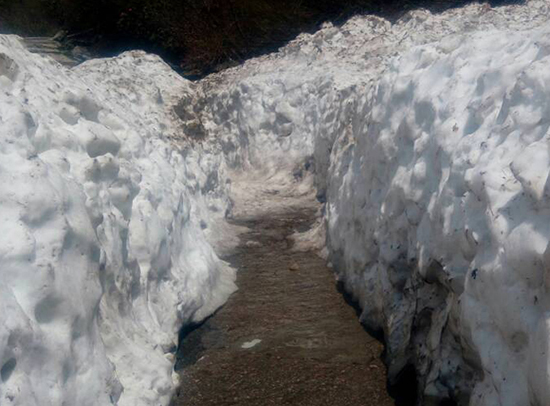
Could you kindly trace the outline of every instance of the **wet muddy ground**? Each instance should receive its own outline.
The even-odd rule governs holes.
[[[225,306],[199,327],[185,331],[178,353],[177,368],[182,376],[182,384],[173,402],[175,406],[271,405],[382,406],[395,405],[394,401],[388,394],[386,386],[386,371],[380,357],[384,345],[368,335],[359,322],[354,308],[347,304],[337,286],[332,273],[315,253],[293,252],[288,237],[297,230],[305,231],[312,222],[315,212],[302,209],[275,216],[237,221],[239,225],[249,227],[250,231],[242,236],[241,246],[236,254],[226,259],[239,269],[237,285],[241,289],[232,296]]]

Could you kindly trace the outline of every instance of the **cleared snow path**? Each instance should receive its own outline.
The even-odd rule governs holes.
[[[347,292],[360,303],[362,322],[384,332],[391,383],[412,366],[417,372],[419,405],[455,403],[461,406],[550,406],[550,102],[550,0],[530,0],[526,4],[495,8],[477,4],[435,15],[420,10],[409,13],[394,24],[376,17],[357,16],[338,28],[328,24],[316,33],[302,35],[282,49],[196,83],[186,82],[157,57],[133,51],[112,59],[89,61],[71,69],[29,52],[16,37],[0,36],[0,405],[5,406],[133,406],[168,405],[179,380],[173,368],[180,326],[200,322],[217,310],[235,290],[235,270],[217,256],[232,250],[236,237],[225,219],[231,216],[266,230],[262,238],[249,239],[233,262],[241,270],[241,292],[203,328],[207,351],[200,353],[184,387],[193,403],[208,384],[215,383],[211,396],[257,398],[252,404],[299,401],[298,397],[333,405],[330,389],[345,379],[349,393],[338,398],[341,403],[363,391],[369,362],[330,370],[329,344],[321,351],[302,343],[329,332],[343,342],[353,341],[338,351],[363,351],[366,338],[350,314],[339,325],[329,322],[343,304],[322,261],[286,250],[286,233],[295,221],[285,210],[307,206],[281,204],[288,195],[306,199],[313,195],[325,203],[314,228],[297,240],[300,246],[323,250]],[[263,340],[252,348],[240,348],[254,340]],[[253,356],[265,358],[244,368]]]
[[[314,218],[314,210],[290,208],[287,212],[272,214],[258,214],[255,218],[237,219],[236,224],[249,227],[250,231],[242,236],[240,249],[227,260],[240,269],[237,282],[240,288],[222,309],[199,328],[186,334],[179,351],[182,356],[178,363],[182,376],[181,397],[176,398],[175,405],[373,405],[382,406],[395,404],[387,393],[385,368],[380,358],[383,345],[365,332],[358,321],[354,309],[345,302],[335,283],[333,273],[314,252],[294,252],[289,237],[294,232],[308,229]]]

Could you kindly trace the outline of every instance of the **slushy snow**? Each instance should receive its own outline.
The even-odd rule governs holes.
[[[411,12],[395,24],[376,17],[355,17],[339,28],[328,24],[315,34],[304,34],[279,51],[192,84],[178,77],[157,57],[134,51],[113,59],[90,61],[70,71],[24,50],[16,37],[0,36],[0,315],[0,405],[167,405],[178,379],[172,371],[178,329],[185,323],[200,320],[215,311],[234,290],[234,271],[215,254],[235,246],[235,234],[224,218],[279,210],[281,205],[309,205],[314,197],[323,204],[316,229],[294,238],[303,249],[324,247],[324,252],[345,287],[361,305],[363,323],[384,333],[391,382],[409,365],[417,371],[421,405],[434,405],[449,398],[461,405],[550,405],[550,243],[550,120],[550,13],[548,1],[530,0],[528,4],[495,8],[477,4],[435,15],[422,10]]]

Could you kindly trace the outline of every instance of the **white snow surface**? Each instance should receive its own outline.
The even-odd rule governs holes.
[[[171,373],[177,332],[182,323],[200,320],[219,307],[234,290],[234,271],[213,252],[230,250],[237,240],[224,218],[279,210],[281,205],[311,206],[314,195],[323,203],[317,229],[296,237],[301,246],[319,247],[320,236],[326,235],[326,253],[338,277],[363,308],[362,321],[384,333],[391,381],[409,364],[417,370],[421,405],[435,405],[447,398],[471,406],[550,405],[550,135],[550,45],[549,4],[546,0],[533,0],[524,5],[495,8],[477,4],[435,15],[425,11],[413,11],[394,24],[376,17],[354,17],[341,27],[325,26],[317,33],[302,35],[281,50],[193,84],[177,76],[159,58],[135,51],[113,59],[90,61],[70,71],[24,50],[16,37],[0,36],[0,324],[0,405],[167,405],[178,378]]]
[[[71,72],[46,59],[27,53],[15,37],[1,36],[0,41],[0,289],[0,405],[167,405],[173,391],[173,361],[179,329],[184,322],[197,321],[212,313],[235,290],[233,269],[219,260],[200,229],[222,217],[229,204],[223,185],[216,182],[223,169],[220,154],[213,153],[209,144],[173,143],[182,133],[171,107],[193,87],[174,73],[159,58],[139,52],[130,53],[115,59],[93,61]]]

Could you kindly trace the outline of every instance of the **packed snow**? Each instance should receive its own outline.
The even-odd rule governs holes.
[[[91,61],[71,70],[25,51],[16,37],[0,36],[0,279],[0,405],[167,405],[178,378],[172,371],[178,329],[186,322],[199,321],[213,312],[234,290],[234,271],[214,253],[230,251],[236,242],[235,230],[225,222],[226,217],[271,212],[283,205],[311,205],[313,196],[322,204],[316,228],[294,238],[303,249],[323,247],[338,277],[363,308],[362,322],[384,333],[391,382],[410,364],[417,370],[421,405],[430,405],[451,399],[462,405],[550,405],[550,293],[550,151],[549,146],[550,86],[550,2],[533,0],[526,4],[496,8],[477,4],[435,15],[414,10],[395,24],[376,17],[354,17],[339,28],[328,24],[317,33],[302,35],[281,50],[193,84],[177,76],[159,58],[135,51],[113,59]]]
[[[1,370],[0,405],[168,405],[174,386],[173,364],[179,328],[186,322],[199,321],[214,311],[235,290],[233,269],[219,260],[201,230],[222,217],[229,204],[224,184],[217,184],[218,177],[224,170],[220,155],[210,151],[218,146],[188,142],[175,143],[175,138],[185,137],[171,108],[182,96],[193,91],[192,86],[169,69],[159,58],[136,51],[116,59],[94,61],[70,71],[48,60],[26,52],[15,37],[0,37],[0,185],[0,293],[0,364]]]

